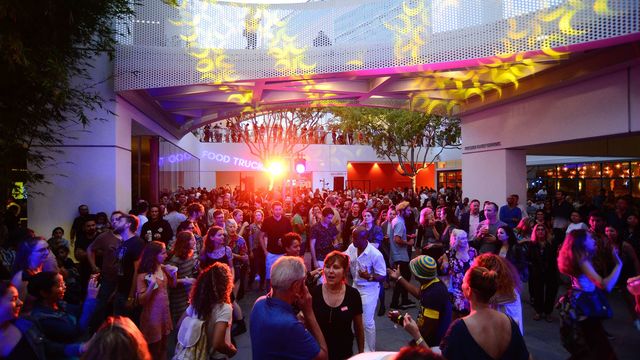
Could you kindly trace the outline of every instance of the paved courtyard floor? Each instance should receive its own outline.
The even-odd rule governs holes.
[[[559,336],[559,319],[558,314],[554,313],[554,321],[550,323],[532,320],[533,310],[527,301],[529,297],[525,286],[522,296],[523,302],[523,318],[526,344],[534,359],[554,360],[567,359],[569,355],[561,344]],[[620,360],[640,360],[640,331],[637,331],[633,325],[622,296],[614,290],[609,299],[614,312],[613,318],[605,321],[605,327],[608,332],[615,337],[612,344]],[[401,328],[395,327],[393,323],[385,317],[376,317],[376,329],[377,333],[376,348],[380,351],[396,351],[407,343],[410,339],[409,335]],[[251,348],[249,332],[236,338],[239,352],[233,359],[251,359]],[[262,294],[255,290],[248,292],[240,302],[249,326],[248,318],[254,302]],[[388,290],[386,294],[386,304],[389,305],[392,291]],[[417,316],[417,308],[406,310],[413,316]],[[560,294],[565,291],[561,287]]]

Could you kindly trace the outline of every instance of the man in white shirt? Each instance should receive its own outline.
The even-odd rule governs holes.
[[[380,286],[380,282],[385,281],[386,271],[386,267],[383,255],[368,240],[368,231],[363,226],[357,226],[352,233],[352,244],[350,244],[345,253],[350,259],[350,271],[352,276],[353,282],[352,286],[360,292],[363,310],[363,320],[365,331],[365,340],[364,351],[367,352],[375,351],[376,332],[374,319]]]

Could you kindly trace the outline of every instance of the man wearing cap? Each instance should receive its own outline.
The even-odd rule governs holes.
[[[408,238],[404,217],[405,210],[409,205],[409,201],[403,201],[396,206],[397,215],[392,222],[392,233],[390,237],[390,260],[391,264],[394,269],[399,269],[400,272],[409,282],[411,278],[411,272],[409,269],[409,263],[410,259],[408,249],[413,245],[414,241],[412,238]],[[396,309],[402,308],[405,306],[412,306],[413,302],[409,299],[408,294],[406,289],[398,285],[394,288],[390,307]],[[402,302],[399,303],[400,298],[402,298]]]
[[[350,258],[350,269],[353,281],[352,286],[359,291],[361,297],[363,310],[363,320],[365,331],[365,338],[364,351],[367,352],[375,351],[376,330],[374,317],[380,288],[380,282],[385,281],[386,267],[384,257],[368,240],[368,230],[360,225],[352,231],[352,242],[344,253]]]
[[[419,289],[402,276],[398,270],[388,269],[388,275],[391,280],[396,280],[398,285],[403,286],[407,291],[420,300],[420,311],[417,322],[422,338],[416,341],[418,344],[424,340],[429,347],[438,346],[446,332],[452,320],[452,308],[447,288],[437,277],[437,263],[432,257],[421,255],[412,260],[409,265],[412,273],[418,280],[420,284]]]

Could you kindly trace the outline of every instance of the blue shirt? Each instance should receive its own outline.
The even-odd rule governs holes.
[[[277,298],[262,296],[256,300],[250,318],[250,331],[252,350],[252,356],[254,360],[279,359],[313,359],[320,353],[320,347],[316,340],[298,319],[291,305]]]
[[[513,229],[517,226],[519,222],[522,217],[522,213],[521,209],[516,206],[512,209],[507,205],[505,205],[500,208],[499,213],[499,219]]]

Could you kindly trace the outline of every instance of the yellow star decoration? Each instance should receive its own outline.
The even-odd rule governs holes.
[[[204,17],[199,14],[193,14],[189,6],[189,1],[185,0],[180,5],[175,6],[179,11],[180,20],[169,20],[171,24],[183,28],[180,39],[186,42],[189,55],[197,59],[196,70],[201,74],[200,78],[214,84],[219,84],[236,80],[234,65],[228,61],[228,57],[224,48],[202,47],[198,41],[203,37],[199,26],[204,20],[212,20],[207,16]],[[225,39],[224,34],[213,32],[208,36],[218,39]],[[206,8],[210,4],[215,4],[216,0],[210,0],[200,4]]]
[[[298,72],[309,73],[313,73],[316,67],[315,63],[310,65],[305,62],[307,47],[299,48],[295,45],[296,36],[288,36],[286,29],[286,23],[276,24],[276,27],[280,27],[275,31],[275,35],[269,45],[268,54],[276,60],[275,65],[275,70],[283,74],[295,74]]]
[[[394,33],[394,55],[396,60],[403,59],[407,57],[414,59],[418,58],[420,49],[425,43],[425,39],[427,35],[428,23],[427,13],[424,0],[416,1],[404,1],[402,4],[402,13],[394,18],[392,22],[384,22],[384,26]],[[409,2],[416,4],[415,7],[411,7]]]

